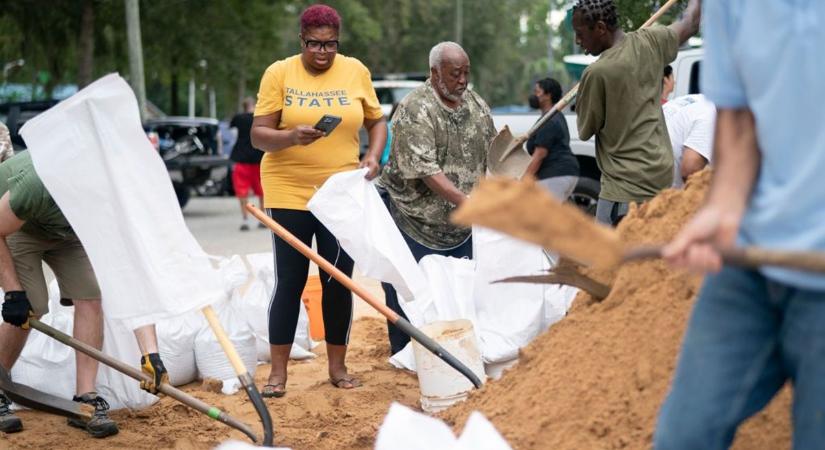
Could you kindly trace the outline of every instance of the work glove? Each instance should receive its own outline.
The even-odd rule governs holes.
[[[4,321],[21,328],[25,329],[29,328],[28,319],[34,316],[31,306],[25,291],[10,291],[5,293],[4,300],[2,307],[2,317]]]
[[[152,394],[158,394],[158,389],[162,383],[169,383],[169,376],[158,353],[149,353],[142,356],[140,361],[142,372],[150,376],[152,380],[150,381],[140,381],[140,388]]]

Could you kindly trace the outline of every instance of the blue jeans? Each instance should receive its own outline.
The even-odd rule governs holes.
[[[730,446],[738,426],[765,406],[788,379],[794,384],[793,413],[793,449],[825,449],[825,292],[802,290],[768,280],[758,272],[726,267],[718,274],[708,276],[697,301],[685,336],[672,388],[660,412],[653,447],[660,450],[681,449],[725,449]]]

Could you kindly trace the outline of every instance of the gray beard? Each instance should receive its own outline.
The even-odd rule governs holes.
[[[443,81],[439,79],[436,83],[437,88],[443,97],[450,101],[458,103],[462,101],[462,96],[450,93],[446,86],[446,85]]]

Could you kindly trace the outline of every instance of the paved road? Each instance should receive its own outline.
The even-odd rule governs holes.
[[[241,219],[240,207],[237,199],[230,197],[193,197],[183,210],[185,222],[194,236],[207,253],[218,256],[244,255],[248,254],[272,251],[271,242],[271,233],[266,229],[256,228],[257,220],[250,216],[250,230],[243,232],[239,230]],[[356,273],[354,278],[366,287],[383,302],[383,293],[378,282],[374,280],[362,277]],[[378,314],[363,301],[355,300],[355,313],[356,317],[363,315],[375,316]],[[316,264],[311,264],[310,273],[317,274],[318,270]]]
[[[185,220],[192,233],[207,253],[220,256],[242,255],[252,253],[271,252],[271,236],[267,229],[260,229],[256,227],[257,220],[250,216],[251,230],[244,232],[240,231],[241,216],[239,203],[237,199],[230,197],[196,197],[191,199],[183,211]]]

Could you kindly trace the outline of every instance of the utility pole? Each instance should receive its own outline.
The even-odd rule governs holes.
[[[462,0],[456,0],[456,11],[455,34],[455,42],[461,45],[462,41],[463,27],[463,4]]]
[[[553,33],[552,24],[550,20],[550,14],[553,8],[553,0],[548,0],[549,4],[548,13],[546,18],[548,33],[547,49],[548,59],[548,76],[552,78],[553,76],[554,65],[553,44]]]
[[[146,98],[145,85],[140,23],[139,0],[124,0],[125,2],[128,47],[131,84],[137,98],[141,120],[146,119]]]

